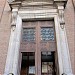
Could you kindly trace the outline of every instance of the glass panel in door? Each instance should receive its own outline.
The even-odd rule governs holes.
[[[47,52],[42,52],[41,55],[41,68],[42,66],[41,70],[41,74],[44,75],[55,75],[55,63],[54,59],[55,61],[54,56],[54,52],[49,52],[45,51]]]
[[[24,52],[22,53],[22,57],[21,70],[21,75],[35,75],[35,53],[33,52]]]

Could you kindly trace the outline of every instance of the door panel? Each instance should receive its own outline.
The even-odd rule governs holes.
[[[24,51],[36,51],[37,45],[40,51],[46,51],[44,50],[51,51],[56,51],[56,44],[55,46],[56,43],[55,38],[54,34],[55,36],[54,26],[54,22],[52,21],[35,21],[31,22],[23,22],[23,29],[22,36],[21,49],[19,50]],[[27,38],[29,34],[30,36],[30,38],[25,39],[27,35]],[[26,34],[25,30],[26,32],[26,30],[30,32]],[[30,39],[30,41],[27,40]],[[33,39],[35,40],[32,40]]]
[[[34,52],[35,54],[35,74],[38,75],[53,75],[55,74],[46,73],[48,74],[42,73],[42,67],[44,67],[43,63],[41,62],[42,60],[41,59],[42,55],[41,57],[41,52],[46,51],[50,51],[51,52],[56,51],[56,48],[55,43],[56,45],[55,38],[54,23],[53,21],[35,21],[31,22],[23,22],[23,30],[22,35],[21,48],[20,47],[21,52]],[[48,65],[49,65],[51,64],[48,64],[44,65],[48,67]],[[47,68],[47,69],[51,69],[49,68],[51,67]],[[51,65],[52,67],[53,65],[54,64]],[[23,70],[24,72],[24,69]]]
[[[55,75],[55,58],[54,60],[55,56],[54,58],[54,52],[44,51],[45,52],[41,52],[41,63],[42,69],[41,67],[42,71],[41,74],[44,75]]]

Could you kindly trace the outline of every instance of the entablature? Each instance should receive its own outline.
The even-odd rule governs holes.
[[[65,24],[64,17],[64,11],[67,1],[68,0],[10,0],[12,1],[8,0],[10,6],[12,11],[12,25],[14,25],[16,20],[16,15],[18,12],[19,16],[21,16],[23,18],[31,18],[29,17],[35,18],[39,18],[47,16],[48,18],[49,14],[51,17],[51,14],[58,14],[59,18],[60,25],[64,25]]]
[[[10,4],[11,9],[15,8],[19,8],[18,9],[22,7],[40,7],[38,6],[42,7],[40,6],[47,6],[45,7],[49,6],[47,7],[52,7],[57,9],[59,5],[60,6],[63,6],[65,8],[67,1],[68,0],[8,0],[9,6]]]

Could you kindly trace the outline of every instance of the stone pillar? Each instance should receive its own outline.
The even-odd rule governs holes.
[[[73,75],[72,72],[70,58],[69,51],[67,39],[65,28],[64,14],[64,7],[62,6],[58,6],[58,10],[59,22],[60,23],[59,26],[60,24],[59,29],[60,40],[61,50],[62,59],[63,69],[63,74],[69,75]]]
[[[55,16],[54,20],[55,24],[55,29],[56,35],[56,39],[57,43],[56,41],[57,45],[56,43],[57,47],[57,52],[58,58],[59,70],[59,75],[62,75],[63,73],[63,66],[62,59],[62,55],[61,48],[62,50],[61,45],[60,36],[59,25],[58,16]]]
[[[14,57],[13,66],[12,73],[15,75],[19,75],[19,71],[18,73],[19,67],[18,68],[19,64],[18,65],[19,58],[19,52],[20,46],[21,36],[22,24],[22,20],[18,15],[17,19],[16,28],[16,34],[15,47],[14,52],[15,50]]]
[[[16,37],[16,26],[17,14],[18,10],[17,9],[13,9],[12,12],[12,17],[11,30],[10,38],[9,43],[7,56],[5,68],[4,75],[8,75],[8,74],[12,73],[13,63],[14,59],[14,55],[16,42],[15,43]]]

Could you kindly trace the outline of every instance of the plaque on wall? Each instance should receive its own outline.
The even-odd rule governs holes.
[[[29,74],[35,74],[35,66],[29,66]]]

